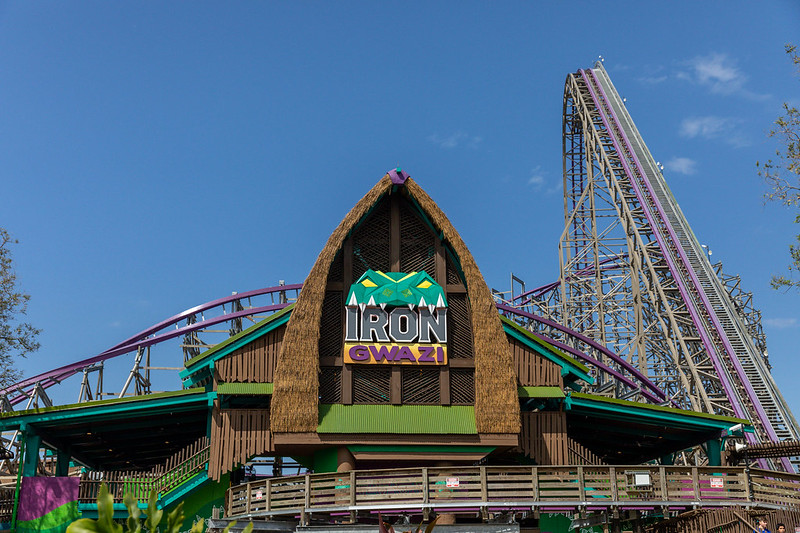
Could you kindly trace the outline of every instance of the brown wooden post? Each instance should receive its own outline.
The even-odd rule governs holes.
[[[428,468],[422,467],[422,476],[423,498],[423,504],[429,504],[429,485]]]
[[[697,467],[692,467],[691,472],[692,470],[692,476],[693,488],[696,500],[700,501],[700,495],[699,482],[698,471]]]
[[[266,483],[266,510],[267,512],[271,511],[271,488],[272,480],[267,478]]]
[[[246,513],[248,516],[251,512],[251,504],[252,500],[251,485],[252,482],[247,482],[246,487],[246,496],[247,494],[246,503]]]
[[[532,472],[532,493],[534,501],[539,501],[539,495],[538,472],[538,467],[532,467],[531,474]]]
[[[349,472],[350,476],[350,506],[356,506],[357,502],[356,501],[357,492],[356,491],[356,482],[357,482],[355,469]],[[350,519],[351,523],[356,523],[356,511],[351,509],[350,514]]]
[[[343,246],[343,294],[345,299],[347,295],[347,291],[352,283],[353,244],[352,237],[345,238]],[[341,372],[341,386],[342,390],[341,395],[342,403],[348,405],[353,403],[352,377],[352,371],[350,365],[342,363]],[[343,329],[346,323],[343,316],[342,323]],[[345,311],[343,306],[342,311],[344,316]]]
[[[609,467],[610,484],[611,492],[611,497],[614,502],[618,501],[618,491],[616,471],[615,467]]]
[[[585,486],[584,471],[583,466],[577,466],[578,481],[580,496],[580,501],[585,501]]]
[[[302,525],[307,525],[309,517],[308,516],[308,510],[310,507],[310,474],[306,473],[305,476],[305,489],[304,506],[303,511],[301,514],[301,519]]]
[[[659,469],[660,482],[661,500],[664,501],[668,500],[668,493],[666,479],[666,470],[664,466],[660,466]]]

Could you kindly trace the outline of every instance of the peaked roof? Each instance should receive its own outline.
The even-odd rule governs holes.
[[[475,416],[477,431],[481,433],[518,433],[520,425],[518,397],[511,352],[489,289],[474,259],[456,230],[441,210],[420,186],[404,172],[392,170],[388,173],[356,204],[330,236],[306,279],[288,324],[277,363],[271,412],[271,429],[275,432],[316,432],[319,419],[319,339],[322,308],[330,267],[337,253],[350,233],[385,194],[402,193],[412,200],[429,220],[444,241],[448,243],[459,260],[466,283],[470,304],[475,357]]]

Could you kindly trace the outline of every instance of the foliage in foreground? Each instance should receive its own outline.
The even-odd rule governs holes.
[[[19,322],[19,317],[25,314],[29,296],[20,291],[17,284],[10,247],[18,242],[4,229],[0,227],[0,388],[10,385],[21,378],[21,373],[13,367],[13,357],[18,356],[23,356],[38,349],[39,345],[35,337],[40,332],[29,323]]]
[[[124,530],[122,525],[114,521],[113,499],[108,491],[104,482],[100,487],[97,500],[98,514],[98,519],[79,519],[68,526],[66,533],[138,533],[145,531],[152,533],[159,532],[159,525],[165,513],[157,508],[157,499],[155,490],[151,492],[143,530],[140,518],[142,514],[137,501],[131,494],[126,494],[123,500],[129,515]],[[181,502],[173,511],[167,514],[167,524],[164,533],[178,533],[184,521],[183,502]],[[191,533],[202,533],[205,525],[203,519],[192,524]],[[252,521],[244,528],[243,533],[251,533],[253,526]],[[223,532],[228,533],[236,522],[231,522]]]
[[[775,122],[775,127],[769,131],[768,135],[779,139],[780,147],[776,152],[776,160],[769,159],[765,164],[757,163],[758,173],[765,181],[770,189],[765,195],[765,199],[779,202],[790,208],[800,209],[800,109],[784,101],[783,107],[784,112]],[[800,279],[791,277],[800,271],[800,234],[798,234],[794,243],[789,246],[790,257],[789,276],[778,275],[773,277],[771,283],[773,288],[800,289]],[[800,56],[795,45],[787,44],[785,49],[800,74]],[[800,212],[794,222],[800,224]]]

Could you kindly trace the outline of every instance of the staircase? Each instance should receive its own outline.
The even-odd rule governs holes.
[[[86,471],[81,476],[78,503],[83,504],[95,504],[100,485],[105,484],[115,501],[121,502],[124,495],[130,493],[139,501],[140,505],[146,507],[151,491],[155,491],[158,498],[165,507],[173,499],[170,493],[192,481],[198,481],[198,475],[207,472],[210,446],[208,437],[204,436],[171,457],[163,464],[157,466],[149,471]],[[204,475],[200,482],[206,480]]]

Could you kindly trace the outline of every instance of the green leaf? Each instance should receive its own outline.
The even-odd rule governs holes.
[[[157,508],[157,498],[156,491],[152,490],[150,494],[148,505],[147,518],[145,523],[146,527],[151,533],[157,531],[158,526],[162,519],[163,511]]]
[[[166,533],[178,533],[182,526],[185,517],[183,511],[184,502],[181,502],[172,512],[168,513],[167,518],[167,528]]]
[[[246,527],[244,528],[242,533],[251,533],[254,527],[254,525],[252,521],[251,522],[250,521]]]
[[[80,519],[73,522],[67,527],[66,532],[69,533],[102,533],[106,530],[101,529],[96,521],[91,519],[85,518],[87,519]]]
[[[235,520],[231,522],[224,528],[223,533],[229,533],[230,529],[234,527],[235,526],[237,522]]]
[[[122,533],[122,526],[113,522],[113,517],[114,513],[113,504],[113,498],[109,493],[106,484],[102,483],[100,487],[97,500],[98,516],[97,525],[100,531],[108,533]]]
[[[191,528],[190,533],[203,533],[205,522],[205,521],[201,519],[194,523]]]
[[[137,499],[130,493],[126,493],[123,499],[123,501],[128,511],[129,516],[127,520],[127,529],[126,533],[139,533],[141,530],[141,524],[139,519],[141,512],[139,508]]]

